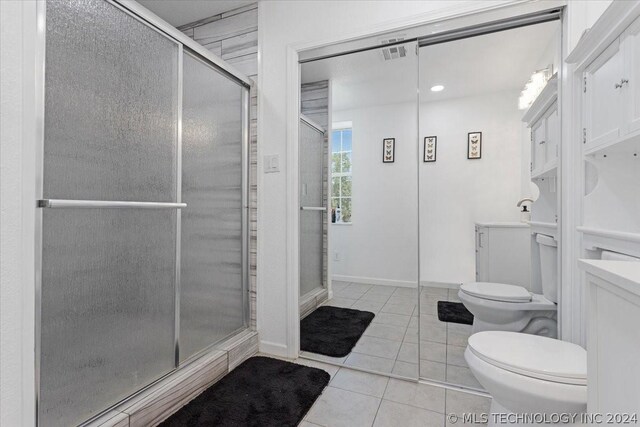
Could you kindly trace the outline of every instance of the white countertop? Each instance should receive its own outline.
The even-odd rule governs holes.
[[[497,228],[529,228],[529,224],[522,222],[476,222],[475,225],[480,227]]]
[[[588,273],[607,281],[637,295],[640,295],[640,262],[628,261],[591,260],[590,260],[580,259],[579,266]]]

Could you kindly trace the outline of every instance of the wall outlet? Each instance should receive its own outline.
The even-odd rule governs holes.
[[[264,158],[264,173],[275,173],[280,171],[279,166],[279,155],[275,154],[277,155],[265,155]]]

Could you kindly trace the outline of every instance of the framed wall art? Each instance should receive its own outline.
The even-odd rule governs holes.
[[[395,160],[395,138],[384,138],[383,141],[383,163],[393,163]]]
[[[482,145],[482,132],[469,132],[468,135],[468,148],[467,159],[481,159]]]
[[[428,136],[424,138],[423,162],[436,162],[437,142],[437,136]]]

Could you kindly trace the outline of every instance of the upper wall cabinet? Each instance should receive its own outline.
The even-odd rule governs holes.
[[[555,74],[547,83],[545,87],[522,118],[531,129],[531,174],[533,179],[553,174],[557,166],[559,141],[561,136],[560,121],[558,112],[557,93],[557,77]]]
[[[637,19],[596,58],[584,69],[584,118],[583,141],[585,154],[593,154],[605,148],[624,142],[636,141],[640,135],[640,19]]]

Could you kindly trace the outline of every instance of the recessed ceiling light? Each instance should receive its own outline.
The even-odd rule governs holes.
[[[433,92],[439,92],[445,89],[443,85],[436,85],[430,88],[432,89],[429,89]]]

